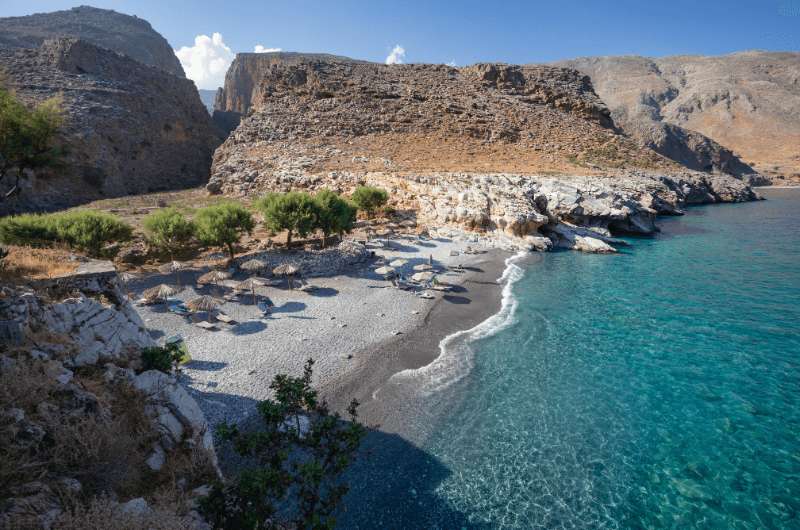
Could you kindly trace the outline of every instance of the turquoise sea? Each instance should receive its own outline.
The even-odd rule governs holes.
[[[685,216],[661,219],[662,232],[653,238],[629,238],[630,246],[612,257],[559,251],[519,263],[520,279],[509,289],[516,303],[508,326],[457,351],[470,359],[466,375],[417,401],[420,417],[438,417],[436,427],[417,447],[393,435],[374,442],[375,457],[359,466],[356,477],[369,472],[373,478],[355,481],[341,527],[448,528],[800,528],[800,190],[765,190],[766,202],[690,208]]]

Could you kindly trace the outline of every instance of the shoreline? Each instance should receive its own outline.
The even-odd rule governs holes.
[[[458,370],[461,374],[435,389],[436,399],[454,406],[457,393],[440,392],[468,375],[472,366],[452,365],[453,358],[444,359],[452,343],[464,337],[468,344],[475,338],[488,336],[505,327],[513,313],[513,299],[509,298],[514,279],[509,278],[509,272],[513,271],[518,261],[542,258],[538,254],[527,252],[515,254],[495,249],[472,261],[459,284],[463,289],[463,297],[470,303],[451,303],[445,298],[438,299],[430,308],[415,328],[406,335],[387,339],[358,352],[359,364],[353,370],[339,378],[324,385],[321,391],[336,409],[344,409],[353,398],[359,401],[359,415],[364,423],[385,433],[398,434],[417,443],[424,439],[437,422],[435,407],[420,407],[420,401],[431,397],[432,391],[420,392],[421,388],[411,388],[432,380],[431,374],[420,374],[419,371],[436,369],[449,375]],[[471,363],[469,358],[455,359]]]

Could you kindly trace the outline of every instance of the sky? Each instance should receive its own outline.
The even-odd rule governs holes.
[[[800,51],[800,0],[732,0],[610,1],[462,0],[458,1],[310,0],[275,1],[271,0],[75,0],[0,0],[0,18],[70,8],[83,3],[138,16],[149,21],[174,47],[188,75],[203,89],[219,86],[235,53],[276,50],[332,53],[372,61],[402,63],[422,62],[461,65],[492,61],[512,63],[546,62],[590,55],[629,55],[722,54],[749,49]]]

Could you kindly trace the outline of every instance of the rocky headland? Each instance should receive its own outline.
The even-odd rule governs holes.
[[[613,251],[613,233],[653,233],[658,214],[679,214],[683,204],[753,200],[756,196],[743,181],[723,173],[690,171],[621,133],[603,101],[596,95],[590,79],[571,68],[483,64],[458,69],[440,65],[380,65],[331,56],[277,53],[273,54],[240,54],[229,72],[225,87],[217,96],[217,111],[246,116],[215,154],[208,191],[249,198],[268,191],[329,188],[347,193],[363,182],[389,189],[393,207],[412,213],[426,226],[451,226],[494,234],[521,246],[543,250],[554,245],[599,252]]]

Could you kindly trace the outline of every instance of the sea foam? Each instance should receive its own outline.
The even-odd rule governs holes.
[[[530,253],[521,252],[506,259],[503,273],[496,283],[503,285],[500,311],[472,328],[456,332],[442,339],[439,344],[440,353],[434,361],[420,368],[403,370],[393,375],[389,380],[389,384],[409,385],[418,393],[424,396],[430,395],[444,389],[462,379],[469,374],[473,367],[474,352],[470,345],[475,341],[488,337],[515,324],[515,314],[518,302],[513,293],[513,285],[523,277],[525,271],[516,263]],[[373,398],[377,398],[377,391]]]

